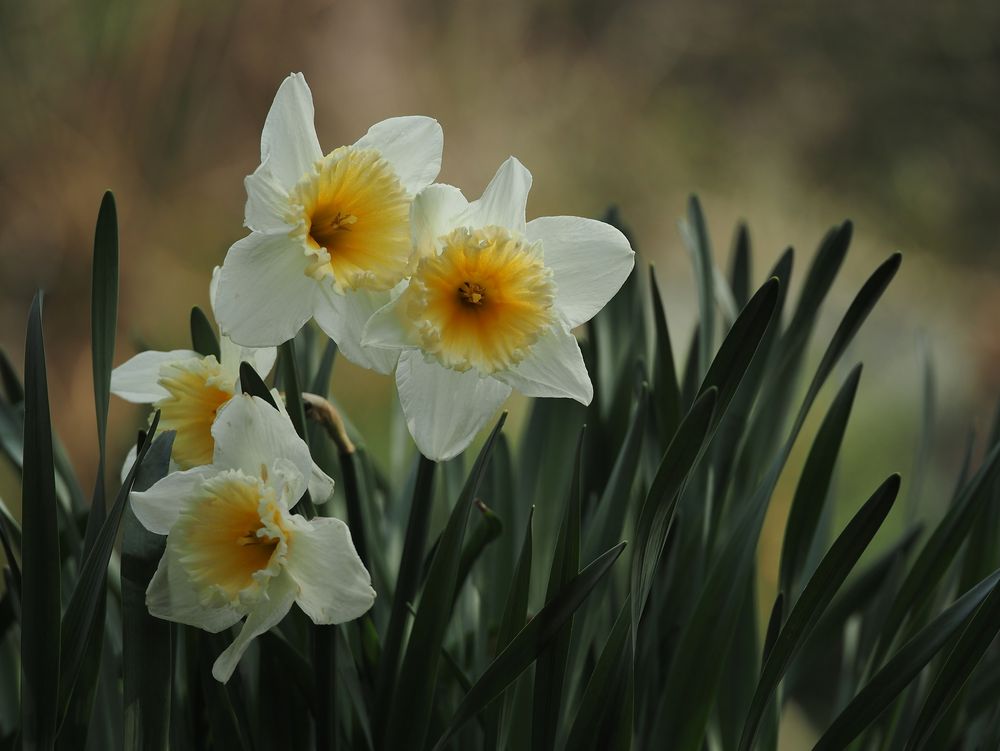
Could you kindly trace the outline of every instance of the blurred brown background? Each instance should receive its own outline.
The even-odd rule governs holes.
[[[615,201],[668,292],[676,347],[686,349],[694,298],[689,263],[675,226],[689,192],[698,191],[707,210],[719,261],[725,264],[734,221],[748,219],[754,242],[757,283],[786,244],[797,247],[797,279],[826,227],[848,216],[856,220],[855,243],[829,308],[841,312],[868,270],[895,248],[904,251],[904,268],[849,360],[864,359],[867,367],[842,463],[843,487],[869,489],[890,470],[910,471],[921,417],[921,336],[936,365],[938,395],[934,460],[924,503],[933,510],[970,425],[984,432],[1000,378],[1000,341],[995,331],[1000,285],[1000,4],[983,0],[948,3],[803,1],[776,3],[549,0],[537,3],[375,0],[359,3],[162,0],[37,0],[0,6],[0,345],[20,363],[28,304],[36,286],[47,289],[46,330],[55,420],[86,485],[92,481],[96,458],[89,354],[89,258],[94,219],[104,188],[116,191],[121,224],[122,295],[117,363],[133,353],[139,341],[156,348],[185,347],[190,306],[207,306],[208,273],[242,232],[243,177],[257,165],[259,130],[278,83],[290,71],[303,70],[315,93],[319,139],[326,150],[353,141],[372,123],[387,116],[422,113],[439,118],[447,135],[442,178],[476,197],[506,155],[517,154],[536,176],[528,214],[596,214]],[[334,384],[373,443],[385,442],[390,418],[390,382],[340,362]],[[124,452],[141,412],[116,400],[112,408],[113,446]],[[2,468],[0,493],[16,505],[18,489]],[[776,536],[761,546],[765,570],[780,541]]]

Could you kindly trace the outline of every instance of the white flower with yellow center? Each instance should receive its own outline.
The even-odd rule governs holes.
[[[211,428],[218,411],[238,390],[239,369],[242,362],[248,362],[263,379],[270,371],[276,359],[276,348],[270,347],[253,349],[236,345],[227,336],[219,336],[220,357],[201,355],[193,350],[147,351],[138,354],[115,369],[111,377],[111,392],[124,399],[136,403],[149,403],[161,411],[160,430],[176,432],[171,458],[174,468],[183,470],[210,463],[213,457],[214,443]],[[218,270],[216,268],[210,290],[211,307],[216,307]],[[126,459],[123,474],[130,468],[135,458],[134,446]]]
[[[365,327],[363,341],[366,346],[401,351],[396,372],[397,389],[409,429],[423,455],[436,460],[448,459],[463,451],[514,389],[534,397],[568,397],[588,405],[594,393],[573,329],[593,317],[621,287],[633,267],[634,253],[623,234],[606,223],[575,217],[545,217],[525,222],[525,209],[531,182],[530,172],[513,156],[502,165],[480,199],[469,203],[456,187],[435,184],[416,196],[411,214],[414,246],[420,260],[408,284],[397,290],[392,301],[374,314]]]
[[[131,500],[136,516],[150,532],[167,536],[165,552],[147,589],[146,600],[151,615],[217,633],[246,619],[236,639],[216,660],[212,673],[219,682],[228,680],[251,640],[278,624],[295,602],[316,624],[335,624],[355,619],[371,609],[375,596],[368,573],[357,554],[348,529],[342,521],[328,517],[305,518],[289,511],[307,489],[325,498],[332,494],[333,481],[315,470],[306,444],[297,436],[287,415],[256,396],[238,395],[223,406],[212,429],[215,445],[212,464],[168,475],[146,491],[132,493]]]
[[[409,216],[413,195],[434,181],[440,168],[443,138],[439,123],[428,117],[396,117],[378,123],[353,145],[338,147],[324,157],[315,132],[312,95],[301,74],[293,74],[280,85],[262,131],[260,167],[244,181],[248,195],[244,223],[253,232],[230,248],[222,268],[218,312],[221,329],[239,343],[249,346],[277,345],[291,338],[312,317],[349,359],[364,367],[388,374],[395,365],[396,355],[390,351],[364,349],[359,345],[363,326],[372,313],[390,300],[390,291],[410,274],[411,250]]]

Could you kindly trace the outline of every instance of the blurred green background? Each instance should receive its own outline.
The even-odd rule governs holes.
[[[844,515],[851,512],[890,470],[911,476],[922,418],[924,355],[933,361],[937,394],[934,437],[920,504],[933,515],[960,459],[969,429],[985,432],[1000,377],[998,211],[1000,188],[1000,3],[975,0],[960,3],[846,2],[723,3],[560,0],[526,3],[371,0],[363,3],[97,0],[0,4],[0,345],[19,363],[28,303],[37,286],[47,289],[46,326],[54,420],[85,483],[92,481],[96,459],[89,352],[89,266],[94,219],[104,188],[116,191],[121,225],[121,309],[117,363],[144,345],[161,349],[186,346],[188,312],[195,303],[206,308],[209,273],[242,230],[243,177],[257,166],[260,127],[279,81],[290,71],[303,70],[315,93],[319,138],[325,150],[353,141],[378,119],[401,114],[432,114],[447,134],[441,179],[476,197],[506,155],[516,154],[535,174],[528,215],[598,215],[613,202],[633,229],[642,263],[655,262],[680,358],[686,350],[695,308],[692,272],[676,226],[689,192],[698,192],[706,208],[719,264],[725,267],[735,221],[746,219],[751,226],[757,284],[786,245],[795,246],[797,280],[826,228],[847,216],[856,221],[855,241],[819,334],[828,334],[865,275],[893,249],[904,251],[903,270],[847,361],[867,363],[839,474]],[[388,443],[394,406],[390,380],[338,362],[334,389],[377,453]],[[123,453],[145,413],[116,400],[112,408],[113,446]],[[775,569],[780,538],[766,532],[760,553],[765,578]],[[782,516],[797,474],[794,462],[772,506]],[[0,469],[0,494],[17,506],[19,490],[6,467]]]

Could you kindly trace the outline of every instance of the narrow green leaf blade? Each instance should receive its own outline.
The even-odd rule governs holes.
[[[193,349],[204,357],[214,356],[217,360],[221,360],[221,347],[212,325],[203,310],[195,305],[190,312],[190,331]]]
[[[790,598],[796,597],[796,589],[816,534],[823,508],[828,496],[834,469],[856,393],[861,373],[860,363],[851,372],[832,403],[815,438],[804,466],[794,495],[785,530],[780,562],[780,590]]]
[[[910,732],[906,747],[907,751],[926,748],[932,732],[962,690],[974,670],[1000,631],[1000,587],[995,587],[980,607],[939,669],[927,694],[919,715]]]
[[[508,686],[533,662],[559,632],[566,621],[576,611],[599,581],[606,575],[625,547],[623,542],[604,553],[586,567],[554,598],[547,603],[527,624],[487,668],[463,699],[451,719],[446,730],[434,746],[434,751],[441,751],[456,732]]]
[[[1000,571],[996,571],[962,596],[913,637],[886,663],[838,716],[816,744],[813,751],[838,751],[846,747],[883,712],[964,625],[1000,582]]]
[[[23,447],[22,500],[22,566],[23,588],[21,606],[22,741],[26,749],[50,749],[54,747],[57,732],[60,662],[60,561],[52,439],[42,325],[42,295],[39,291],[34,298],[29,316],[25,354],[25,409]]]
[[[569,618],[548,648],[540,656],[536,664],[533,698],[532,747],[537,751],[546,751],[555,747],[562,714],[562,698],[571,641],[572,618]],[[578,572],[580,556],[581,476],[585,429],[581,429],[578,439],[572,479],[563,519],[557,540],[546,592],[546,602],[555,597]]]
[[[385,737],[384,748],[422,747],[429,729],[442,645],[452,609],[468,515],[497,437],[506,419],[504,412],[480,452],[439,541],[418,608],[396,686]]]
[[[741,751],[746,751],[752,747],[765,709],[785,672],[805,638],[872,540],[892,508],[899,490],[900,480],[899,475],[891,475],[862,507],[837,539],[821,562],[792,609],[772,648],[762,671],[744,726],[740,747]]]
[[[165,750],[168,746],[172,672],[173,662],[170,622],[149,615],[145,600],[146,591],[165,549],[165,537],[153,534],[143,527],[129,505],[123,519],[121,570],[122,604],[122,681],[125,751],[150,751]],[[156,437],[132,485],[135,491],[145,491],[168,472],[174,432],[167,432]]]

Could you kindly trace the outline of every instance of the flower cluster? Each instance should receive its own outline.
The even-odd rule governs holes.
[[[337,623],[359,617],[371,607],[375,594],[344,523],[326,516],[308,519],[291,511],[307,489],[316,503],[332,494],[332,481],[316,467],[282,407],[240,393],[239,367],[247,362],[264,378],[275,361],[275,346],[292,338],[311,318],[359,366],[385,374],[393,373],[408,428],[423,456],[441,462],[462,452],[514,390],[533,397],[568,397],[588,405],[594,393],[573,329],[593,317],[619,289],[633,268],[633,251],[620,231],[602,222],[570,216],[525,220],[531,173],[513,156],[503,163],[479,200],[468,201],[457,187],[436,183],[444,142],[440,125],[428,117],[396,117],[374,125],[358,141],[323,154],[315,131],[312,96],[303,76],[295,73],[282,82],[263,127],[260,164],[246,179],[245,225],[251,232],[231,247],[211,283],[212,308],[221,331],[219,358],[184,350],[141,353],[115,370],[111,389],[122,398],[158,407],[163,428],[175,431],[170,474],[147,491],[133,494],[136,514],[149,530],[167,536],[166,552],[146,594],[153,615],[218,632],[247,618],[239,635],[214,666],[217,679],[227,681],[249,641],[280,621],[294,601],[315,623]]]

